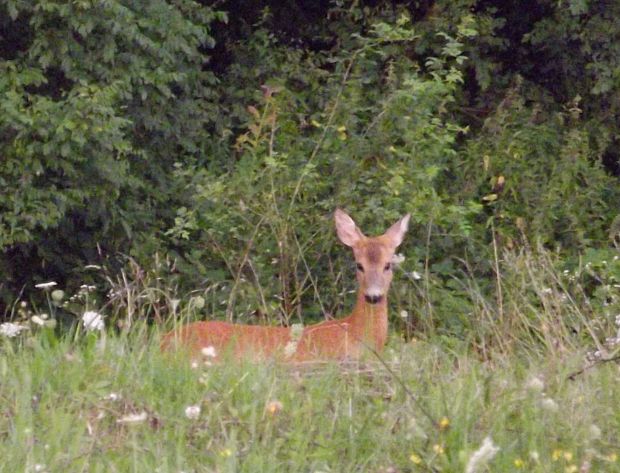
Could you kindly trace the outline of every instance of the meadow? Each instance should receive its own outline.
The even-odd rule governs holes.
[[[184,353],[160,353],[160,329],[137,320],[131,330],[119,331],[110,327],[84,330],[84,319],[70,331],[34,326],[14,338],[0,338],[0,471],[51,472],[392,472],[620,472],[618,433],[620,429],[620,375],[613,339],[594,342],[601,328],[569,292],[562,294],[558,287],[544,287],[543,275],[559,276],[542,267],[517,285],[509,283],[510,274],[504,273],[503,321],[497,318],[497,304],[480,300],[475,313],[477,330],[464,339],[421,332],[406,342],[392,323],[388,345],[380,357],[370,352],[359,361],[343,363],[261,363],[227,362],[212,364],[208,353],[200,359],[191,359]],[[540,293],[537,305],[533,308],[519,288]],[[571,329],[580,319],[583,329],[576,335]]]

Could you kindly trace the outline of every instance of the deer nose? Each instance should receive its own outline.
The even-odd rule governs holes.
[[[375,304],[381,301],[383,297],[382,295],[367,295],[369,294],[365,295],[365,299],[368,303],[373,304]]]

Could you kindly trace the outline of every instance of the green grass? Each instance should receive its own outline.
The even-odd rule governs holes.
[[[470,349],[447,348],[438,341],[405,344],[392,340],[384,358],[405,387],[384,366],[373,360],[348,365],[329,364],[295,367],[271,364],[235,364],[192,368],[187,358],[159,354],[156,336],[107,337],[105,347],[93,336],[77,342],[39,335],[22,346],[0,340],[0,471],[12,472],[371,472],[464,471],[470,457],[488,435],[501,450],[482,471],[509,472],[620,471],[618,435],[620,428],[620,372],[614,363],[600,364],[569,381],[568,375],[582,366],[583,354],[529,358],[501,355],[481,362]],[[120,418],[146,412],[146,421],[119,424]],[[198,404],[202,411],[197,419],[186,418],[185,407]],[[121,398],[110,399],[112,392]]]

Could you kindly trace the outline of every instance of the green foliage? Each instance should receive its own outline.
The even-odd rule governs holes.
[[[424,231],[429,218],[438,227],[462,237],[467,235],[470,216],[479,210],[475,204],[455,205],[437,191],[438,183],[454,156],[457,137],[466,131],[450,120],[446,106],[452,102],[461,76],[448,64],[460,54],[455,40],[442,57],[433,58],[432,74],[422,74],[413,62],[404,57],[397,59],[399,51],[410,46],[416,37],[407,18],[403,17],[394,26],[380,22],[372,26],[369,37],[357,36],[350,49],[322,59],[319,65],[330,63],[337,73],[326,77],[318,70],[304,75],[310,91],[321,90],[321,101],[306,91],[297,91],[289,69],[279,73],[281,59],[289,55],[270,54],[271,78],[258,101],[248,106],[246,130],[235,138],[237,158],[233,168],[208,170],[178,166],[175,177],[186,180],[192,203],[178,209],[174,227],[167,232],[179,247],[186,246],[193,269],[198,261],[208,261],[229,273],[227,315],[248,313],[259,307],[262,314],[288,322],[295,314],[316,317],[327,308],[317,296],[316,281],[343,279],[331,270],[333,238],[324,238],[332,232],[331,213],[337,204],[350,210],[365,231],[376,235],[407,211],[412,213],[412,241]],[[221,279],[226,273],[205,268],[209,278]],[[352,288],[348,271],[341,290]],[[321,58],[309,58],[307,68]],[[233,311],[235,299],[244,305]]]
[[[66,278],[68,268],[77,264],[88,254],[93,255],[97,243],[112,251],[129,248],[127,242],[143,240],[158,219],[167,215],[161,204],[174,198],[166,178],[178,156],[195,156],[205,140],[204,130],[214,113],[208,96],[213,75],[200,69],[207,57],[201,48],[213,43],[208,30],[210,22],[225,16],[190,1],[125,2],[1,2],[2,31],[23,30],[20,40],[10,37],[2,44],[3,60],[0,64],[0,133],[4,162],[0,170],[0,248],[10,251],[12,260],[4,259],[2,266],[9,279],[28,280],[31,275],[19,273],[13,265],[26,262],[35,254],[42,266],[49,265]]]

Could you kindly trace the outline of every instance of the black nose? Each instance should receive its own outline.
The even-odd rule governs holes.
[[[365,299],[368,303],[373,304],[375,304],[381,301],[382,300],[382,296],[380,295],[365,295]]]

